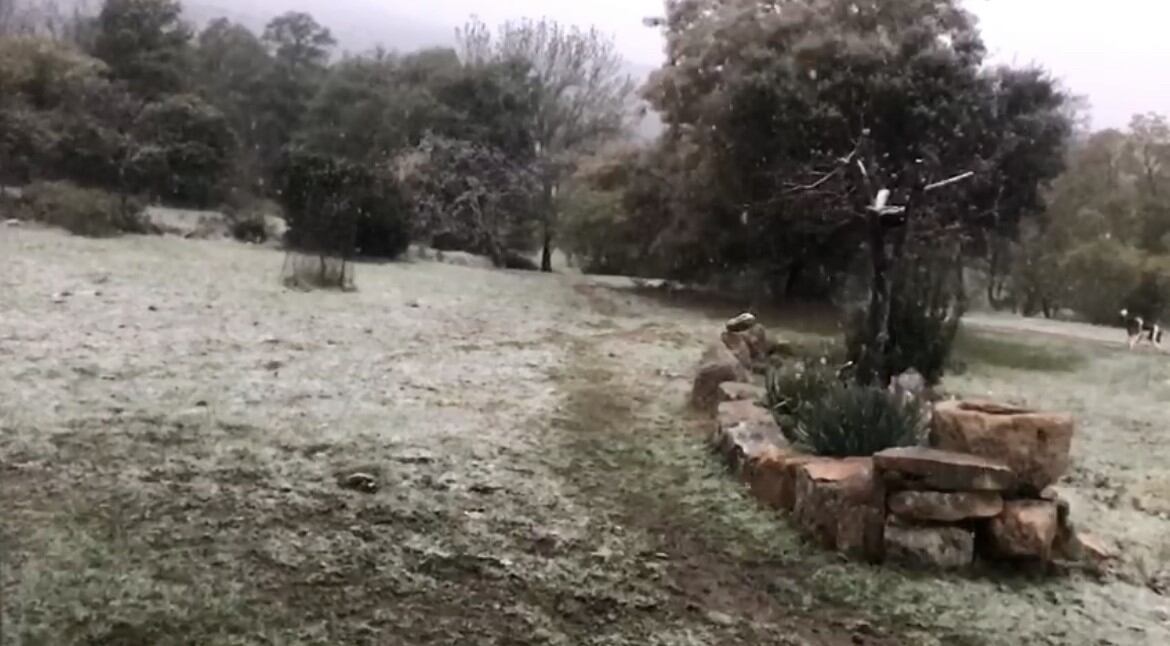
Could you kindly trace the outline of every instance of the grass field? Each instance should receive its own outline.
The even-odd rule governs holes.
[[[966,577],[930,577],[847,563],[801,543],[783,519],[758,508],[703,447],[704,425],[684,410],[689,375],[702,346],[733,311],[685,306],[586,283],[582,278],[490,271],[426,263],[359,266],[356,293],[300,293],[279,287],[280,252],[228,243],[140,237],[89,241],[33,228],[7,228],[0,238],[0,546],[3,550],[3,645],[286,644],[1170,644],[1170,603],[1155,591],[1170,583],[1170,438],[1164,428],[1170,376],[1168,357],[1024,332],[966,335],[948,389],[1070,410],[1080,419],[1073,470],[1062,486],[1081,525],[1119,543],[1126,557],[1119,575],[1105,578],[992,572]],[[805,316],[780,311],[769,323],[802,340],[821,330]],[[341,488],[337,479],[355,471],[374,475],[380,488],[371,495]]]

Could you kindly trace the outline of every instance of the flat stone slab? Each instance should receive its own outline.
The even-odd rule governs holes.
[[[883,474],[883,478],[895,488],[952,491],[993,491],[1000,492],[1010,490],[1016,483],[1015,474],[1009,466],[1001,462],[969,454],[918,447],[886,449],[874,456],[874,465]],[[886,478],[886,474],[892,474],[893,478]]]
[[[940,522],[957,522],[962,520],[995,517],[1003,511],[1004,503],[1001,494],[994,492],[945,492],[923,491],[902,491],[891,494],[888,499],[888,509],[903,519]]]

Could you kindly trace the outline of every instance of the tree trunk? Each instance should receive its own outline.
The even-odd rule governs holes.
[[[552,254],[553,226],[555,218],[555,187],[551,179],[545,179],[543,186],[543,198],[544,202],[543,217],[543,232],[541,272],[552,272]]]
[[[890,298],[892,294],[889,272],[889,261],[886,250],[886,239],[884,226],[878,213],[871,212],[867,214],[868,224],[868,239],[872,273],[869,305],[865,327],[865,345],[857,368],[857,379],[861,385],[871,385],[882,380],[882,366],[889,335]]]
[[[552,265],[551,260],[552,252],[551,245],[552,241],[551,226],[548,216],[545,216],[541,264],[541,272],[552,272]]]
[[[806,263],[802,260],[796,260],[789,267],[785,283],[784,292],[784,296],[789,299],[793,298],[797,289],[803,274]]]

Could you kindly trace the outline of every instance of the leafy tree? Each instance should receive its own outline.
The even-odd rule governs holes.
[[[512,251],[527,251],[532,242],[534,220],[531,215],[538,192],[537,177],[530,167],[518,165],[497,149],[473,142],[428,136],[415,152],[404,161],[402,174],[414,208],[414,226],[416,234],[425,236],[438,247],[460,249],[489,256],[498,267],[506,265]]]
[[[93,54],[107,64],[114,78],[126,82],[132,91],[149,100],[183,90],[187,85],[190,72],[190,40],[193,32],[182,21],[182,6],[177,0],[106,0],[97,20]]]
[[[83,184],[109,186],[114,180],[119,144],[107,117],[121,93],[104,78],[107,70],[102,62],[87,56],[68,44],[34,36],[0,39],[0,169],[6,181],[26,182],[38,179],[73,179]]]
[[[666,20],[668,62],[651,80],[645,95],[660,112],[680,150],[697,149],[689,168],[709,189],[701,199],[715,202],[708,208],[691,208],[692,216],[732,262],[752,265],[761,257],[786,257],[790,276],[811,258],[828,256],[845,263],[860,243],[868,250],[870,294],[865,307],[865,342],[859,346],[857,376],[864,383],[888,380],[892,368],[891,317],[893,302],[928,302],[898,291],[899,264],[913,263],[929,249],[948,248],[961,261],[957,236],[968,228],[989,226],[978,214],[985,208],[980,184],[938,184],[963,172],[984,173],[1016,162],[1030,173],[1018,182],[999,183],[993,193],[1007,193],[1020,209],[998,211],[1000,218],[1021,216],[1039,184],[1059,167],[1060,149],[1032,148],[1025,135],[1014,148],[997,125],[1047,121],[1045,143],[1063,138],[1061,99],[1045,78],[1011,78],[987,72],[983,66],[984,49],[970,16],[953,1],[913,0],[866,4],[842,0],[815,0],[784,5],[784,10],[748,0],[671,3]],[[941,200],[932,188],[948,188]],[[1038,165],[1054,154],[1058,163]]]
[[[213,21],[199,34],[194,58],[199,91],[203,98],[217,107],[227,116],[235,132],[243,142],[254,144],[256,140],[256,97],[262,91],[264,82],[272,67],[272,61],[266,48],[259,38],[245,27],[222,18]]]
[[[308,13],[290,12],[274,18],[266,27],[263,39],[274,60],[259,97],[255,117],[258,122],[257,130],[261,158],[267,169],[275,167],[283,148],[291,143],[304,124],[303,119],[311,100],[325,76],[332,48],[336,43],[330,31],[316,22]]]
[[[221,197],[237,142],[223,113],[194,95],[176,95],[145,107],[137,122],[133,166],[134,180],[139,188],[167,202],[197,206],[211,206]]]
[[[400,60],[382,52],[370,57],[347,58],[333,67],[309,107],[309,117],[301,134],[302,141],[312,150],[366,163],[384,163],[394,158],[399,152],[417,144],[430,121],[442,118],[436,114],[440,107],[424,86],[403,85]]]
[[[670,158],[658,144],[643,146],[615,144],[582,159],[562,196],[562,246],[572,259],[579,261],[585,272],[653,276],[669,273],[671,262],[679,258],[673,253],[661,254],[663,232],[668,230],[672,215],[669,207],[675,187],[668,165]],[[695,246],[674,244],[668,246],[673,250]]]
[[[632,112],[633,83],[622,71],[622,61],[612,41],[597,31],[563,27],[556,22],[546,20],[505,23],[494,37],[483,22],[473,21],[459,32],[461,55],[469,64],[505,63],[518,60],[527,63],[536,94],[536,110],[530,127],[541,171],[542,197],[542,270],[551,272],[551,253],[557,220],[555,197],[560,185],[571,173],[576,157],[624,131]]]

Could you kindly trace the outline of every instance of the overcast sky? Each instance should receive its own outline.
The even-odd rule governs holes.
[[[995,61],[1020,64],[1037,63],[1054,72],[1074,93],[1085,95],[1091,103],[1094,127],[1123,127],[1134,113],[1152,111],[1170,113],[1170,0],[965,0],[968,7],[980,17],[983,34]],[[430,38],[448,38],[454,28],[474,13],[490,24],[525,16],[536,17],[545,15],[563,22],[585,25],[593,24],[612,35],[626,58],[640,66],[654,66],[662,60],[660,33],[641,25],[642,17],[662,14],[663,0],[234,0],[204,0],[208,3],[273,13],[280,9],[308,9],[340,32],[362,31],[373,37],[385,20],[396,21],[398,29],[410,28]]]

